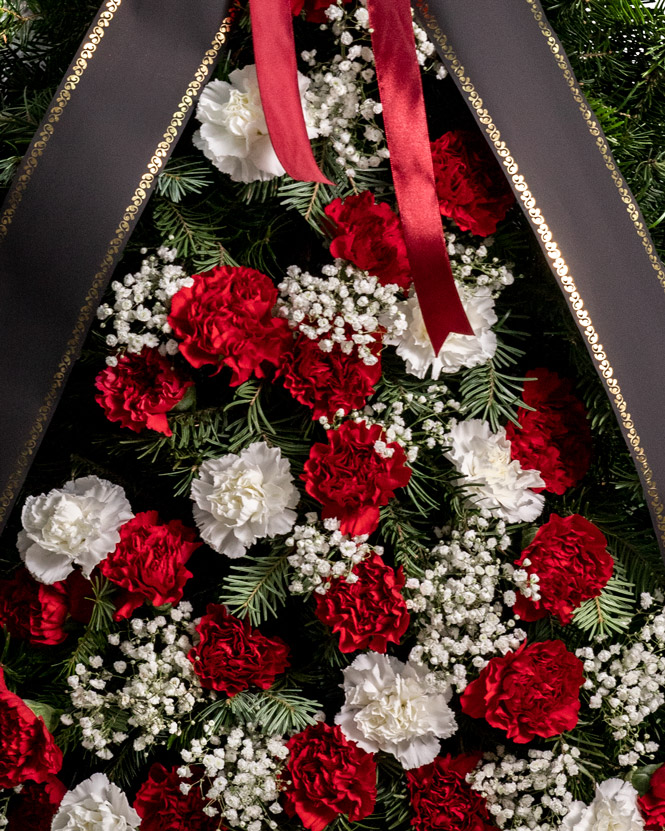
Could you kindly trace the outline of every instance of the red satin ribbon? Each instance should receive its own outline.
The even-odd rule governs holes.
[[[394,183],[411,271],[425,325],[436,355],[450,332],[473,335],[455,285],[446,246],[437,199],[420,72],[417,60],[409,0],[368,0],[367,5],[372,33],[372,43]],[[290,0],[249,0],[259,87],[267,124],[275,151],[285,170],[294,179],[332,184],[321,173],[312,154],[300,101]]]
[[[417,58],[409,0],[367,0],[378,84],[383,108],[383,117],[395,188],[411,271],[422,315],[436,355],[450,332],[474,335],[464,310],[454,282],[443,231],[437,196],[420,72]]]
[[[250,0],[250,11],[258,84],[267,125],[275,153],[288,175],[295,180],[318,182],[333,185],[320,170],[313,155],[306,128],[299,90],[292,14],[290,0]]]

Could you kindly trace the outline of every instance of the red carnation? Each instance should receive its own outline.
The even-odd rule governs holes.
[[[293,15],[299,15],[304,7],[306,20],[310,22],[323,23],[329,21],[325,14],[325,10],[331,6],[336,4],[337,0],[291,0],[291,6]],[[350,2],[350,0],[342,0],[345,4]]]
[[[410,268],[400,220],[386,203],[375,204],[374,196],[369,190],[347,198],[343,201],[337,198],[325,208],[325,213],[335,222],[330,250],[333,256],[346,260],[375,276],[382,285],[396,284],[406,291],[411,284]]]
[[[67,790],[66,786],[56,777],[49,775],[42,783],[28,782],[24,784],[19,795],[11,801],[7,816],[9,823],[6,831],[50,831],[53,819]]]
[[[316,614],[319,620],[340,634],[339,649],[345,653],[363,649],[370,649],[376,652],[385,653],[389,642],[397,644],[406,631],[410,617],[401,591],[406,581],[401,567],[396,572],[374,552],[368,558],[353,567],[353,573],[358,579],[354,584],[342,578],[334,580],[325,595],[316,595]]]
[[[495,831],[496,827],[491,821],[485,798],[473,789],[466,781],[466,775],[476,767],[480,756],[472,754],[464,754],[453,758],[449,755],[444,757],[439,756],[432,763],[406,773],[413,815],[411,825],[419,831]]]
[[[510,422],[505,431],[511,443],[511,457],[518,460],[524,469],[538,469],[545,484],[545,490],[562,495],[568,488],[581,480],[588,470],[591,458],[591,432],[583,403],[573,394],[571,382],[546,369],[541,368],[527,372],[527,378],[536,378],[533,382],[526,382],[523,396],[524,402],[536,410],[530,411],[521,408],[518,412],[519,427]]]
[[[584,681],[582,662],[558,640],[521,645],[517,651],[491,659],[478,678],[469,684],[461,697],[462,711],[473,718],[485,718],[489,724],[507,732],[507,738],[519,743],[529,742],[536,736],[547,738],[571,729],[577,724],[580,706],[579,690]]]
[[[229,614],[223,605],[210,604],[196,628],[200,642],[190,650],[188,657],[201,681],[202,687],[225,692],[231,697],[253,685],[265,690],[271,686],[276,676],[284,671],[289,665],[289,648],[281,638],[267,638],[256,629],[252,629],[247,620],[241,620]]]
[[[202,810],[208,804],[202,795],[200,785],[194,781],[188,794],[183,794],[179,785],[187,780],[179,778],[176,765],[169,770],[159,763],[154,763],[149,770],[148,778],[141,786],[132,805],[141,818],[141,831],[201,831],[218,831],[219,819],[205,815]],[[200,776],[201,771],[195,770],[196,775]]]
[[[431,144],[437,192],[441,214],[453,219],[461,229],[485,237],[494,232],[499,221],[504,219],[515,198],[501,170],[482,135],[475,131],[453,130],[446,133]]]
[[[339,727],[318,723],[291,737],[287,745],[289,752],[287,766],[291,781],[285,793],[285,809],[290,818],[297,814],[304,827],[313,831],[321,831],[340,814],[346,815],[351,822],[356,822],[370,815],[374,809],[376,798],[376,767],[373,756],[346,739]]]
[[[272,316],[272,311],[277,301],[277,289],[266,275],[249,268],[223,266],[194,276],[194,285],[180,289],[172,299],[171,311],[168,320],[177,336],[181,338],[180,351],[191,365],[198,368],[208,364],[228,366],[232,371],[231,387],[247,381],[253,374],[258,378],[266,377],[265,364],[276,366],[280,364],[284,351],[291,345],[292,335],[286,320]]]
[[[638,799],[639,808],[645,823],[645,831],[661,831],[665,826],[665,765],[661,765],[651,776],[649,785],[649,789],[646,794]]]
[[[376,443],[384,440],[385,436],[380,425],[374,424],[369,427],[363,422],[346,421],[337,429],[328,432],[328,444],[316,443],[311,449],[309,458],[304,467],[305,473],[300,477],[306,482],[306,491],[323,505],[322,518],[336,517],[340,519],[340,533],[352,535],[370,534],[377,528],[379,520],[379,507],[387,504],[394,494],[395,488],[407,486],[412,472],[406,465],[406,455],[402,447],[396,442],[387,443],[386,455],[380,455],[375,448]]]
[[[25,568],[21,567],[8,579],[0,580],[0,625],[5,627],[11,636],[27,640],[34,645],[54,645],[63,642],[67,636],[64,626],[69,611],[68,594],[64,580],[51,585],[45,585],[36,581]]]
[[[140,354],[129,353],[120,357],[116,367],[108,367],[98,374],[95,385],[99,392],[95,399],[101,405],[110,421],[116,421],[137,433],[148,428],[171,437],[172,432],[168,424],[167,415],[183,398],[187,390],[194,382],[173,366],[172,359],[161,355],[158,350],[144,347]]]
[[[380,358],[374,365],[368,366],[354,354],[350,355],[343,353],[339,345],[335,343],[331,352],[322,351],[317,342],[300,335],[294,343],[293,348],[286,356],[279,374],[283,377],[285,386],[296,400],[312,409],[314,420],[324,416],[332,418],[340,408],[346,414],[352,410],[364,407],[368,398],[374,393],[374,386],[382,376]]]
[[[607,550],[607,541],[598,527],[576,513],[565,518],[553,513],[548,522],[539,528],[533,541],[522,553],[516,564],[526,570],[528,574],[538,574],[540,600],[535,602],[519,594],[513,611],[524,621],[532,621],[545,617],[548,613],[557,617],[563,625],[571,622],[574,610],[589,598],[597,597],[612,576],[614,560]],[[530,566],[523,565],[528,558]]]
[[[196,533],[177,520],[160,525],[157,511],[148,511],[138,514],[120,528],[120,541],[113,552],[98,567],[109,580],[123,589],[118,601],[118,608],[113,619],[121,620],[130,616],[134,610],[146,601],[157,607],[167,603],[176,603],[181,600],[186,582],[193,576],[185,567],[185,563],[202,543],[196,541]]]
[[[66,579],[47,586],[35,580],[25,568],[21,567],[15,571],[11,577],[0,581],[0,626],[4,626],[12,636],[29,641],[32,645],[55,645],[64,641],[68,635],[64,627],[69,615],[80,622],[88,623],[92,610],[92,601],[81,603],[81,595],[86,593],[90,596],[90,583],[78,570],[71,573]]]
[[[5,684],[3,670],[0,666],[0,788],[13,788],[22,783],[31,780],[40,783],[48,780],[50,774],[56,774],[61,768],[63,759],[62,754],[45,725],[43,718],[37,717],[21,698],[8,690]]]

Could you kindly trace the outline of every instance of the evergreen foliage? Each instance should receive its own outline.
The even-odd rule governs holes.
[[[634,585],[626,580],[623,570],[620,566],[615,569],[615,573],[598,597],[587,600],[574,612],[573,622],[577,627],[588,633],[589,638],[615,633],[620,633],[629,627],[634,615],[634,604],[635,600]]]
[[[257,691],[241,691],[232,697],[214,702],[204,709],[199,716],[201,723],[213,721],[217,730],[239,723],[258,725],[265,735],[279,735],[293,731],[298,731],[315,722],[314,716],[320,709],[320,704],[303,696],[298,689],[292,689],[282,683],[273,685],[270,689]]]
[[[277,617],[287,598],[288,570],[287,551],[274,548],[271,553],[255,559],[252,564],[242,563],[232,565],[225,580],[220,602],[224,603],[230,612],[240,618],[247,617],[252,625],[257,626],[270,617]]]

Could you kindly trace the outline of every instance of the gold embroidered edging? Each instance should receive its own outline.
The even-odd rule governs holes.
[[[553,268],[560,281],[573,313],[582,329],[610,396],[620,417],[620,422],[643,478],[645,489],[660,536],[661,543],[665,546],[665,507],[662,500],[645,452],[610,362],[564,258],[543,215],[538,207],[525,179],[487,109],[483,105],[483,101],[428,7],[426,0],[416,0],[415,4],[454,75],[493,144],[524,205],[525,212],[542,241]],[[624,196],[623,182],[615,166],[607,165],[636,226],[645,227],[634,218],[633,211],[639,212],[633,202]],[[600,150],[604,142],[601,130],[594,122],[598,135],[597,144]],[[535,0],[525,0],[533,6]],[[555,40],[556,54],[560,51]],[[625,188],[625,192],[629,198],[631,193]],[[644,243],[646,238],[640,234]]]
[[[29,436],[19,455],[13,472],[0,498],[0,522],[2,522],[14,499],[30,459],[37,446],[70,368],[73,363],[86,332],[87,324],[98,306],[110,271],[157,177],[186,117],[209,74],[218,54],[226,40],[233,18],[227,17],[223,22],[180,102],[163,137],[147,165],[146,169],[118,226],[87,294],[73,331],[69,339],[48,393],[45,397]]]
[[[122,0],[108,0],[102,13],[92,28],[88,37],[82,46],[78,56],[71,69],[49,112],[45,123],[29,154],[22,162],[22,171],[18,176],[9,197],[7,206],[0,221],[0,243],[6,237],[9,227],[41,157],[50,139],[54,133],[54,126],[59,120],[104,36],[105,32],[121,5]]]
[[[579,108],[589,130],[612,178],[648,257],[661,285],[665,290],[665,270],[649,237],[648,229],[642,219],[639,208],[615,164],[600,127],[594,118],[594,113],[589,107],[576,83],[574,74],[551,29],[547,28],[544,15],[535,0],[526,0],[538,25],[542,35],[546,38],[550,51],[563,75],[566,83]]]

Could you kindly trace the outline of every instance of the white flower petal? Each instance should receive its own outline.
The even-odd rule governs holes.
[[[17,545],[21,556],[34,577],[39,581],[50,584],[64,578],[73,570],[74,564],[81,565],[86,576],[115,548],[120,539],[119,528],[134,516],[122,488],[96,476],[88,476],[68,482],[62,487],[41,495],[28,497],[22,509],[23,530],[18,534]]]
[[[195,117],[201,122],[201,127],[194,136],[193,142],[216,167],[237,182],[265,181],[285,174],[284,169],[276,155],[269,136],[259,92],[255,64],[230,72],[229,83],[218,80],[211,81],[202,92]],[[302,73],[298,73],[298,83],[305,116],[308,136],[313,139],[318,133],[309,116],[304,96],[310,82]]]
[[[475,334],[471,336],[449,333],[438,355],[435,354],[425,327],[417,296],[413,295],[408,299],[398,304],[399,310],[403,312],[407,321],[407,328],[401,333],[388,336],[385,343],[396,346],[397,354],[405,361],[407,372],[423,380],[430,373],[433,379],[438,379],[441,373],[453,373],[463,368],[470,368],[484,363],[494,356],[497,343],[496,336],[491,328],[498,320],[494,310],[494,302],[488,287],[479,287],[473,290],[463,284],[456,283],[467,317]]]
[[[468,501],[510,522],[532,522],[541,514],[544,506],[544,496],[534,492],[532,488],[542,488],[545,484],[537,470],[523,470],[519,462],[511,459],[511,447],[504,428],[493,434],[488,423],[478,419],[471,419],[454,423],[448,435],[450,448],[445,454],[462,476],[457,482],[465,488]]]
[[[206,460],[201,466],[197,478],[192,482],[191,497],[194,501],[193,514],[202,538],[214,550],[231,558],[243,556],[248,548],[260,539],[288,533],[296,522],[295,508],[299,500],[299,494],[294,485],[288,460],[283,458],[278,448],[269,448],[265,442],[255,442],[238,455],[230,454],[219,459]]]
[[[36,580],[47,585],[51,585],[66,578],[74,569],[72,560],[65,555],[58,554],[44,549],[34,542],[30,547],[25,550],[21,555],[27,569]]]
[[[51,831],[132,831],[139,828],[141,819],[136,811],[131,807],[125,794],[102,773],[97,773],[78,785],[75,789],[66,793],[52,822]]]
[[[607,780],[596,786],[596,796],[588,807],[582,802],[575,802],[562,822],[561,831],[609,831],[644,831],[644,822],[639,811],[637,800],[638,794],[632,784],[626,781],[614,778]]]
[[[380,750],[393,754],[407,770],[433,761],[440,749],[439,739],[453,735],[457,729],[454,715],[448,705],[449,693],[432,689],[426,670],[411,663],[404,664],[396,658],[371,652],[358,656],[344,672],[345,703],[335,719],[347,738],[369,752]]]

